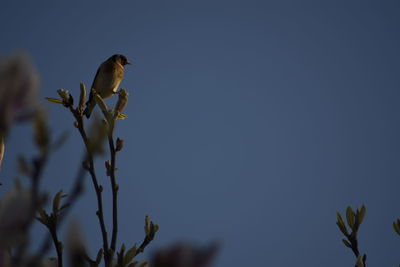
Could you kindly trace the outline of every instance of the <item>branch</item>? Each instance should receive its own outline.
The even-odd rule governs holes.
[[[110,129],[108,136],[109,146],[110,150],[111,164],[109,169],[108,172],[110,176],[110,179],[112,191],[113,211],[113,222],[112,239],[110,248],[114,252],[116,248],[116,245],[118,230],[118,186],[116,182],[115,172],[116,156],[116,152],[114,144],[113,135],[113,129]]]
[[[109,259],[109,249],[107,233],[105,224],[104,219],[103,207],[102,194],[102,187],[98,183],[97,177],[95,172],[93,156],[92,150],[89,143],[89,140],[85,131],[84,126],[82,113],[71,105],[69,108],[76,120],[76,125],[80,133],[86,148],[87,154],[87,158],[88,160],[84,162],[85,167],[91,176],[97,199],[98,210],[96,213],[97,217],[98,217],[102,235],[103,243],[103,247],[106,263]]]

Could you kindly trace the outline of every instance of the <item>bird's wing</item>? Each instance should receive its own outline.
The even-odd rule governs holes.
[[[89,89],[90,91],[89,98],[86,104],[87,104],[92,101],[93,97],[92,89],[94,86],[96,80],[99,74],[101,66],[97,69],[97,70],[96,74],[93,80],[91,87]]]

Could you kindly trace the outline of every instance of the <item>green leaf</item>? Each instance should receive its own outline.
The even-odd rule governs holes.
[[[159,229],[159,225],[158,224],[154,224],[154,235]]]
[[[135,244],[133,247],[129,249],[125,255],[123,262],[124,266],[129,264],[134,258],[136,255],[137,249]]]
[[[125,253],[125,249],[126,249],[124,242],[121,247],[120,252],[122,255]]]
[[[337,223],[336,223],[341,232],[346,236],[347,236],[349,235],[347,230],[345,226],[344,225],[339,223],[338,221]]]
[[[59,99],[47,97],[45,97],[46,100],[53,103],[59,104],[63,104],[63,101]]]
[[[361,224],[365,216],[366,212],[366,208],[363,204],[362,207],[360,209],[358,217],[359,224]]]
[[[122,113],[118,113],[117,118],[123,120],[129,117],[128,116],[128,115]]]
[[[67,196],[65,193],[64,195],[62,190],[60,190],[55,196],[53,200],[53,212],[56,213],[60,210],[59,207],[61,199]]]
[[[57,91],[57,92],[62,99],[62,103],[64,106],[68,106],[73,104],[73,100],[71,95],[70,94],[68,90],[60,89],[58,90]]]
[[[150,221],[149,216],[146,216],[145,219],[145,232],[146,236],[149,235],[150,231],[150,227],[149,223]]]
[[[110,113],[108,108],[106,104],[102,98],[99,94],[95,93],[94,95],[94,99],[95,101],[98,105],[102,111],[106,118],[108,122],[109,120],[109,118],[112,117],[112,114]]]
[[[67,204],[63,204],[59,209],[59,211],[61,211],[66,208],[70,206],[70,203],[65,203]]]
[[[365,267],[363,259],[364,259],[365,255],[366,254],[362,255],[360,254],[357,258],[355,266],[358,267]]]
[[[49,225],[49,216],[44,209],[40,207],[39,209],[38,207],[38,212],[40,216],[38,217],[35,218],[44,225],[47,226]]]
[[[347,206],[346,212],[346,216],[347,222],[350,227],[351,228],[353,229],[354,228],[355,216],[354,212],[350,206],[348,208]]]
[[[124,266],[123,262],[124,260],[125,248],[125,244],[123,243],[119,252],[117,252],[117,261],[118,265],[116,266]]]
[[[339,223],[344,225],[344,221],[343,221],[342,217],[339,212],[336,212],[337,219]]]
[[[337,217],[337,223],[336,223],[338,226],[340,230],[343,234],[347,236],[348,234],[348,232],[343,220],[339,212],[336,213]]]
[[[349,241],[345,239],[342,239],[342,241],[346,247],[351,248],[352,247]]]

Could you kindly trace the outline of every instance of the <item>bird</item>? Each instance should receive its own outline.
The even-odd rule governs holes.
[[[107,98],[117,93],[118,88],[124,76],[124,71],[125,65],[129,65],[133,63],[128,61],[127,57],[121,54],[114,54],[100,65],[98,69],[94,79],[91,87],[91,91],[84,112],[87,118],[89,118],[96,104],[93,93],[93,89],[102,99]]]

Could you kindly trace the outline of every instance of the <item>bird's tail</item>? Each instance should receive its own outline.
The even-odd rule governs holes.
[[[85,114],[87,118],[89,118],[96,104],[93,98],[92,99],[88,99],[90,100],[86,103],[86,109],[85,107],[84,114]]]

